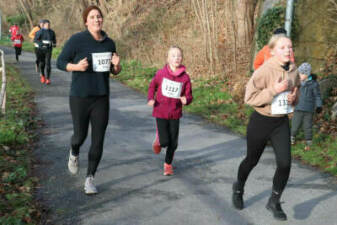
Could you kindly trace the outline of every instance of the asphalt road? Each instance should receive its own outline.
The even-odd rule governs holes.
[[[85,196],[83,189],[87,165],[87,154],[90,141],[90,132],[80,154],[80,174],[72,177],[67,170],[67,162],[70,138],[72,133],[72,125],[68,102],[68,97],[71,74],[56,70],[54,62],[50,86],[41,85],[33,65],[34,57],[33,53],[23,53],[20,63],[15,64],[13,49],[0,47],[5,50],[7,63],[12,63],[19,68],[23,76],[36,92],[35,100],[38,106],[40,116],[45,122],[35,154],[40,162],[37,167],[41,180],[41,185],[36,194],[50,209],[50,224],[65,225],[173,225],[272,225],[276,224],[307,225],[337,225],[336,207],[337,203],[337,183],[335,178],[293,161],[290,179],[282,198],[282,206],[288,215],[288,221],[284,222],[275,221],[270,212],[264,209],[271,191],[272,179],[275,169],[274,155],[271,149],[266,150],[257,166],[252,172],[247,182],[244,198],[246,207],[240,212],[231,207],[231,186],[236,177],[238,165],[245,155],[245,139],[231,133],[224,128],[213,125],[194,115],[185,114],[181,121],[179,146],[174,158],[175,175],[171,177],[162,176],[164,153],[157,155],[152,154],[151,146],[154,135],[154,120],[151,116],[151,109],[146,106],[146,97],[111,79],[110,118],[105,140],[103,157],[95,178],[99,194],[94,196]]]

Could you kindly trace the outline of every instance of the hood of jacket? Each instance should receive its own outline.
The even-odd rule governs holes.
[[[108,39],[108,37],[105,31],[101,30],[102,39],[100,40],[99,41],[94,39],[94,37],[93,37],[88,29],[87,28],[85,32],[92,37],[95,41],[100,42],[104,41],[107,37]]]
[[[278,60],[274,55],[273,57],[272,57],[265,62],[267,66],[273,69],[280,71],[280,72],[285,71],[286,71],[282,66]],[[289,62],[289,70],[288,68],[287,72],[292,72],[297,69],[294,63],[290,61]]]
[[[172,71],[167,63],[164,67],[164,70],[169,74],[175,77],[176,77],[180,76],[185,73],[186,69],[187,68],[183,65],[180,65],[179,68],[176,69],[176,71]]]

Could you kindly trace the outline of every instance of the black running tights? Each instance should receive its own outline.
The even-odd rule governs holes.
[[[38,59],[39,67],[41,75],[46,76],[47,79],[50,79],[51,67],[51,63],[52,49],[39,49],[38,52]],[[45,71],[46,68],[46,73]]]
[[[287,116],[281,117],[269,117],[262,115],[255,111],[252,114],[247,129],[247,154],[245,158],[240,164],[238,174],[238,184],[243,188],[250,172],[257,164],[265,148],[267,141],[270,140],[273,147],[276,158],[276,163],[277,167],[273,179],[273,190],[281,194],[286,186],[289,177],[291,165],[290,138],[290,134],[289,121]]]
[[[87,175],[95,175],[97,168],[102,156],[103,150],[103,145],[105,133],[108,124],[109,116],[109,97],[107,96],[83,97],[85,98],[80,97],[70,96],[70,108],[72,116],[74,132],[71,139],[72,155],[79,155],[80,147],[86,139],[88,131],[89,121],[91,126],[91,144],[90,149],[88,155],[88,164]]]
[[[161,147],[167,147],[165,161],[167,164],[171,164],[173,160],[175,150],[176,150],[178,145],[179,127],[179,119],[168,119],[170,120],[164,119],[156,118],[158,132],[159,136],[159,140]]]

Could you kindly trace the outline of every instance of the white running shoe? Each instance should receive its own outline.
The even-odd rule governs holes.
[[[92,176],[88,176],[85,181],[84,188],[85,194],[89,195],[93,194],[97,194],[98,193],[97,189],[94,184],[94,177]]]
[[[296,136],[292,136],[290,137],[291,145],[295,145],[296,140],[295,137]]]
[[[72,155],[72,150],[70,149],[68,164],[68,168],[70,172],[70,173],[74,174],[74,175],[78,173],[79,169],[79,156],[76,156]]]

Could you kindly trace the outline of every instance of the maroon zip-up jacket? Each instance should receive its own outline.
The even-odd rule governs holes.
[[[162,69],[158,70],[151,82],[148,91],[148,101],[155,99],[152,116],[157,118],[168,119],[179,119],[182,115],[182,105],[180,97],[185,96],[187,101],[186,105],[190,104],[193,98],[192,93],[192,88],[190,78],[186,72],[186,68],[184,66],[180,66],[175,72],[171,71],[168,65],[165,65]]]

